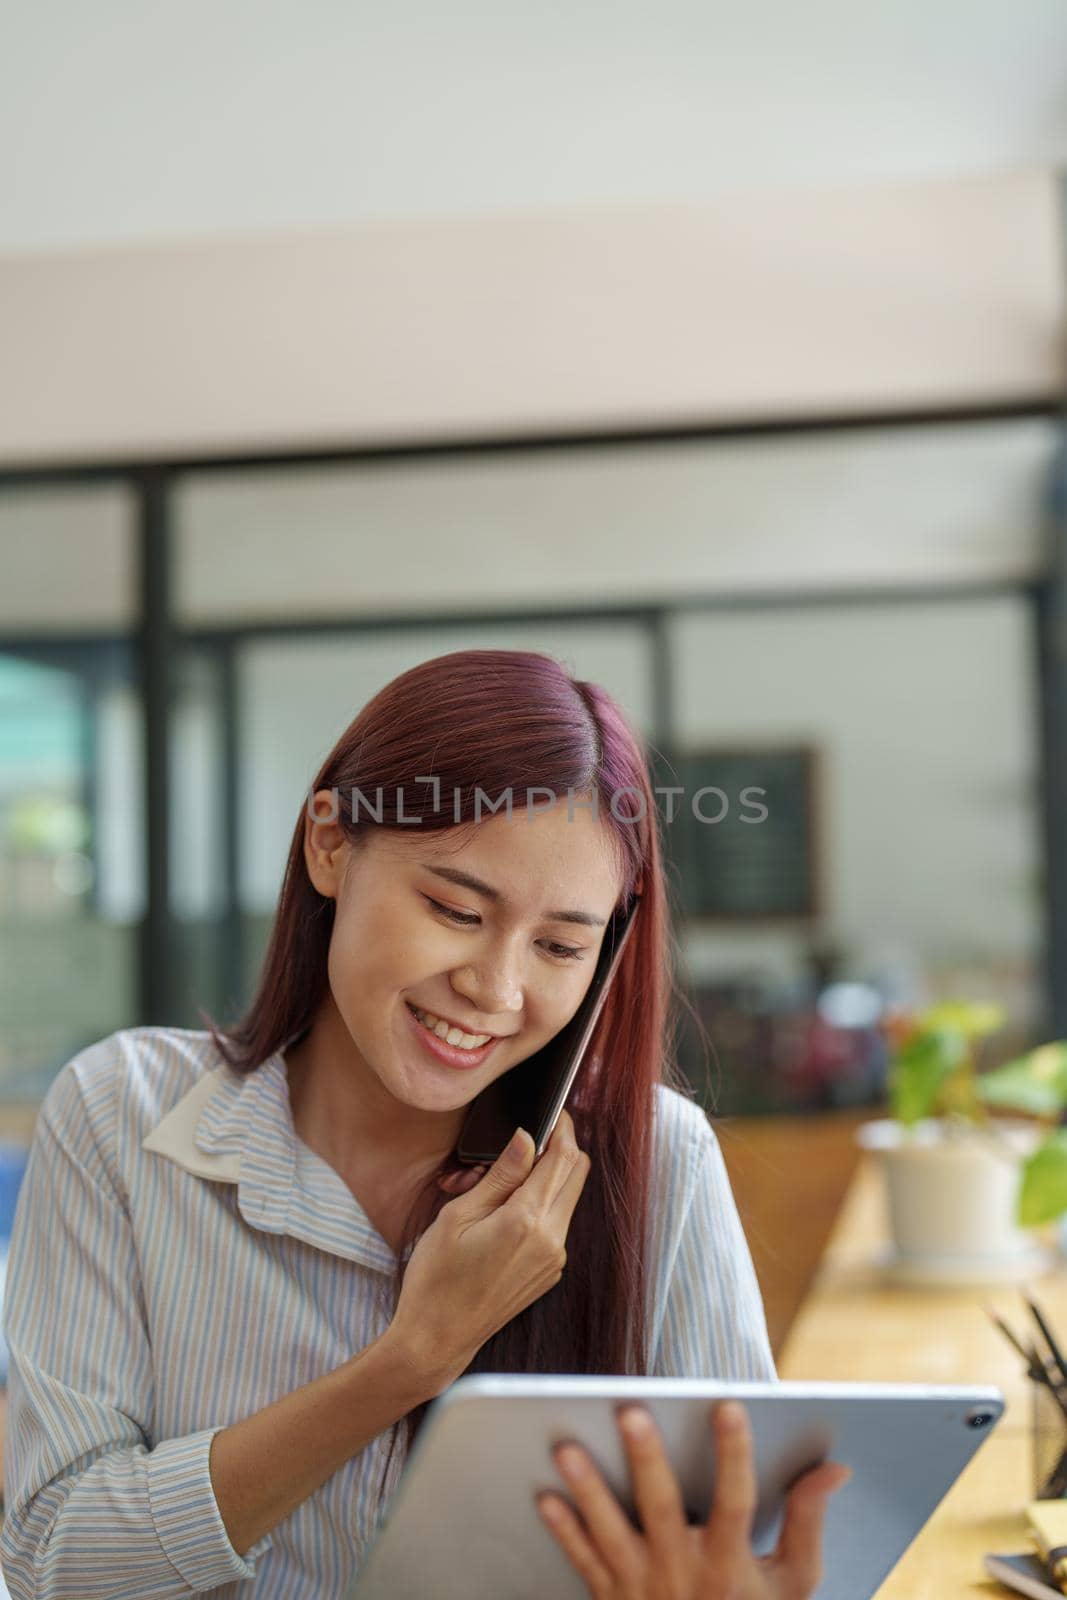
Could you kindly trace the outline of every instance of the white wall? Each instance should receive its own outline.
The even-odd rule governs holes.
[[[0,260],[0,463],[117,459],[468,439],[1057,401],[1063,388],[1065,301],[1059,194],[1051,173],[1005,177],[725,196],[700,207],[619,208],[466,221],[371,224],[349,230]]]
[[[1056,0],[905,0],[857,6],[852,0],[751,0],[744,6],[724,0],[584,0],[568,5],[511,0],[418,0],[398,8],[357,0],[189,0],[181,5],[126,0],[5,0],[0,76],[0,250],[34,250],[201,235],[341,226],[377,217],[442,217],[635,202],[702,201],[721,192],[983,173],[1058,162],[1067,148],[1067,10]]]
[[[871,8],[824,0],[805,5],[585,0],[578,7],[426,3],[399,9],[325,0],[150,5],[110,0],[80,10],[65,0],[10,0],[4,10],[0,87],[0,464],[272,449],[993,404],[1058,396],[1064,380],[1064,250],[1055,171],[1067,151],[1067,11],[1055,0],[909,0]]]

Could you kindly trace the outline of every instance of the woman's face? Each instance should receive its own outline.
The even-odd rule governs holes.
[[[354,1047],[353,1068],[367,1067],[391,1097],[409,1107],[442,1112],[465,1106],[493,1080],[536,1052],[571,1019],[589,987],[609,917],[623,890],[609,829],[576,802],[569,815],[566,799],[532,814],[523,805],[483,820],[457,845],[460,833],[368,828],[363,842],[353,849],[336,823],[307,822],[305,854],[315,887],[338,901],[327,962],[332,1000]],[[429,1019],[457,1025],[466,1035],[494,1035],[486,1051],[447,1052],[413,1014],[416,1008]],[[318,810],[330,801],[330,791],[320,791]],[[457,880],[477,879],[484,889]]]

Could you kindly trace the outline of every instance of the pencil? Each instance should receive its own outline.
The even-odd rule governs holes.
[[[1035,1369],[1037,1365],[1036,1354],[1033,1347],[1028,1351],[1000,1315],[987,1305],[985,1309],[989,1317],[1022,1357],[1031,1370],[1031,1376],[1038,1376]]]
[[[1032,1298],[1024,1295],[1024,1299],[1045,1339],[1060,1372],[1063,1383],[1067,1385],[1067,1364],[1059,1347],[1042,1313]]]
[[[1051,1392],[1064,1416],[1067,1417],[1067,1386],[1054,1382],[1047,1368],[1042,1362],[1038,1351],[1033,1345],[1027,1350],[1004,1320],[987,1305],[985,1309],[988,1316],[1026,1362],[1027,1375],[1033,1381],[1044,1384]]]

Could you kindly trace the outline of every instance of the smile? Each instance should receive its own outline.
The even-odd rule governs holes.
[[[469,1034],[428,1011],[405,1001],[405,1008],[411,1018],[413,1030],[420,1042],[435,1059],[453,1067],[473,1067],[481,1064],[497,1042],[496,1036],[484,1034]]]
[[[488,1034],[470,1034],[440,1018],[431,1012],[416,1007],[412,1008],[419,1021],[428,1029],[449,1044],[467,1049],[479,1048],[495,1036]]]

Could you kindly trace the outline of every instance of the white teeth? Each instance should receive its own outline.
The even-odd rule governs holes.
[[[491,1035],[476,1035],[468,1034],[427,1012],[413,1008],[419,1021],[437,1036],[453,1046],[469,1050],[479,1048],[490,1040]]]

